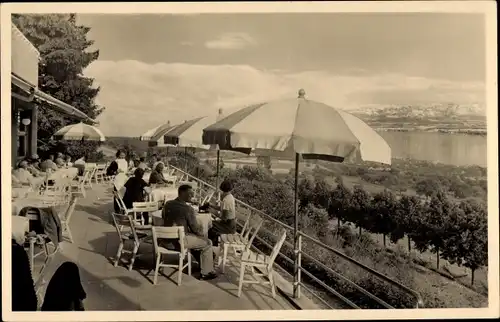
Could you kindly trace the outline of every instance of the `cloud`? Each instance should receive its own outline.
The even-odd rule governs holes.
[[[342,109],[353,109],[365,105],[383,104],[452,103],[462,104],[477,103],[484,104],[485,98],[484,84],[478,83],[463,83],[394,74],[371,75],[357,71],[352,74],[339,75],[321,71],[310,71],[295,73],[260,70],[246,65],[196,65],[175,63],[171,64],[160,63],[150,64],[130,60],[126,61],[95,61],[85,71],[85,75],[95,78],[97,84],[102,87],[97,101],[107,108],[99,118],[101,128],[106,135],[138,136],[147,130],[169,120],[174,124],[188,119],[213,113],[222,108],[226,110],[268,100],[295,97],[299,88],[304,88],[309,99],[323,102]]]
[[[205,42],[205,47],[211,49],[233,50],[237,50],[256,45],[256,41],[249,35],[245,33],[225,33],[220,35],[216,39]]]

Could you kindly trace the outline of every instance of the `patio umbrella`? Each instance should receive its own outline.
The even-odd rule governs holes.
[[[203,129],[212,124],[224,118],[222,109],[219,109],[218,113],[214,115],[204,116],[189,120],[170,129],[163,134],[164,142],[175,146],[184,147],[186,152],[188,148],[208,150],[217,150],[216,179],[216,189],[218,189],[219,167],[220,155],[220,151],[217,145],[209,145],[203,144],[202,139]]]
[[[92,141],[105,141],[105,137],[101,131],[97,128],[91,125],[86,124],[82,123],[78,123],[76,124],[72,124],[64,127],[57,131],[53,136],[55,139],[62,140],[78,140],[85,141],[83,140]]]
[[[170,146],[164,143],[163,136],[160,134],[163,133],[172,127],[171,122],[167,120],[167,123],[157,126],[147,131],[143,134],[141,135],[140,140],[143,141],[148,141],[150,146],[154,146],[163,147],[168,146],[166,147]]]
[[[355,160],[372,161],[387,164],[391,164],[391,149],[382,137],[361,120],[350,114],[319,102],[309,100],[305,98],[305,91],[301,89],[297,98],[253,105],[242,109],[207,127],[203,132],[203,144],[217,144],[221,149],[232,148],[249,148],[261,154],[267,150],[271,156],[274,152],[280,155],[295,156],[295,173],[294,230],[295,242],[297,242],[298,222],[298,184],[299,164],[300,156],[304,159],[318,159],[339,162],[346,160]]]

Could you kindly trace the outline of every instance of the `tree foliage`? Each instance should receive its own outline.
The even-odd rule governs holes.
[[[80,110],[93,119],[100,115],[104,108],[96,104],[95,99],[101,89],[94,85],[94,79],[83,76],[83,70],[99,57],[99,50],[89,50],[94,43],[86,37],[91,28],[85,26],[77,25],[75,14],[12,14],[12,21],[38,50],[40,54],[38,86],[42,91]],[[76,122],[59,113],[55,112],[42,103],[40,107],[38,122],[38,139],[47,144],[41,149],[52,150],[60,146],[49,138],[62,126]],[[65,143],[73,150],[81,146],[81,142]],[[92,149],[96,148],[97,144],[90,143]]]

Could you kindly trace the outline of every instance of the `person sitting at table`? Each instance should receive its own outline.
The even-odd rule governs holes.
[[[71,160],[71,156],[67,155],[69,156],[66,156],[65,163],[66,167],[73,167],[73,164]]]
[[[127,209],[133,209],[133,202],[144,202],[146,199],[146,193],[145,189],[149,186],[143,179],[144,174],[144,170],[139,168],[134,171],[134,176],[127,180],[124,186],[125,192],[122,199]],[[141,214],[144,218],[146,226],[149,222],[149,215],[150,214],[146,213]]]
[[[106,175],[109,176],[114,176],[118,174],[119,173],[127,173],[129,169],[129,167],[125,158],[125,154],[122,150],[118,150],[116,154],[116,158],[108,167],[106,171]]]
[[[219,208],[220,214],[220,218],[212,222],[212,227],[209,231],[208,234],[215,248],[218,246],[218,239],[221,234],[232,234],[236,233],[236,220],[235,199],[231,192],[233,188],[232,183],[228,180],[224,180],[220,185],[220,189],[222,192],[221,199],[221,203]]]
[[[33,175],[32,175],[28,169],[28,162],[25,160],[23,160],[19,162],[17,169],[13,170],[12,175],[13,177],[17,178],[22,185],[36,185],[37,181]]]
[[[178,189],[178,196],[175,200],[170,200],[166,202],[162,211],[162,215],[164,226],[169,227],[180,226],[184,227],[185,235],[185,246],[192,251],[200,251],[198,263],[199,261],[201,268],[201,278],[204,280],[216,279],[217,275],[214,271],[212,242],[205,236],[202,226],[197,221],[195,210],[187,203],[192,200],[194,193],[191,185],[181,185]],[[161,242],[169,243],[170,241],[166,240]],[[164,247],[170,247],[167,243]],[[178,247],[178,245],[173,246]]]
[[[59,152],[58,154],[57,152],[57,156],[55,160],[55,164],[60,168],[64,167],[65,165],[65,159],[63,154]]]
[[[44,175],[40,169],[38,155],[34,154],[30,159],[26,160],[28,162],[28,166],[27,170],[35,177],[40,177]]]
[[[55,171],[58,170],[58,166],[54,162],[54,155],[49,155],[49,157],[44,160],[40,165],[40,169],[45,172],[46,172],[49,170]]]
[[[157,164],[157,165],[152,172],[149,179],[149,184],[157,184],[162,185],[170,183],[166,180],[166,179],[163,174],[163,171],[165,167],[163,163],[161,162]]]
[[[162,162],[162,157],[160,156],[156,156],[155,159],[155,161],[152,166],[152,169],[156,169],[157,165],[160,163],[164,164],[165,165],[163,161]]]
[[[139,164],[138,164],[137,168],[140,168],[144,170],[145,171],[149,170],[149,168],[146,163],[144,157],[141,157],[139,160]]]
[[[85,170],[86,161],[86,157],[87,156],[83,155],[73,163],[73,166],[78,169],[78,175],[81,176],[82,176]]]

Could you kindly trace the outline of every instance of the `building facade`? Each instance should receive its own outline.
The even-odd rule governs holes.
[[[12,167],[23,158],[37,153],[38,142],[37,133],[39,106],[40,103],[68,116],[74,119],[81,120],[87,120],[95,124],[86,114],[75,108],[43,92],[38,89],[38,65],[40,58],[39,52],[14,24],[11,24],[12,29],[11,34],[12,39],[11,46],[12,53],[11,60],[11,152]]]

